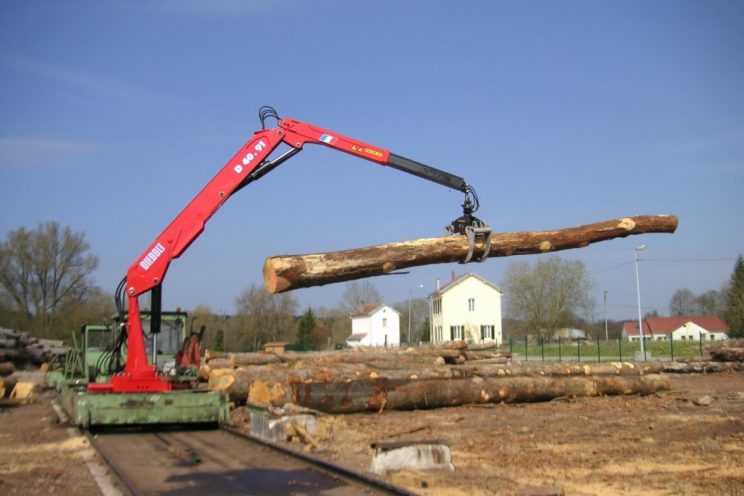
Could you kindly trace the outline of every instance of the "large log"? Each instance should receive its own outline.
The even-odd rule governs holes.
[[[308,362],[318,365],[324,365],[334,363],[358,363],[377,364],[385,362],[395,362],[401,368],[408,364],[432,364],[443,361],[445,363],[459,363],[464,360],[475,360],[499,358],[507,359],[511,354],[507,351],[496,351],[498,346],[496,342],[470,345],[463,341],[456,341],[442,345],[431,345],[405,349],[395,348],[359,348],[343,350],[304,352],[260,353],[217,353],[207,350],[203,362],[207,363],[207,368],[227,368],[245,365],[262,365],[281,362],[287,363]]]
[[[463,261],[468,254],[469,244],[466,236],[453,236],[422,239],[333,252],[299,255],[274,256],[266,259],[263,270],[265,287],[271,293],[383,275],[393,271],[416,266]],[[541,253],[584,247],[597,242],[644,233],[654,233],[675,232],[677,225],[677,217],[668,215],[644,215],[611,220],[575,227],[571,227],[555,230],[506,233],[491,233],[490,238],[491,244],[488,258]],[[473,258],[477,259],[483,256],[486,243],[479,238],[474,245]]]
[[[564,395],[579,395],[579,391],[588,390],[590,394],[618,394],[611,392],[620,387],[626,392],[645,393],[649,383],[637,379],[660,372],[662,365],[649,362],[639,365],[628,363],[586,364],[551,364],[542,366],[448,365],[419,366],[415,368],[383,369],[360,363],[338,363],[322,366],[312,362],[298,362],[292,365],[282,364],[224,369],[216,369],[209,375],[209,389],[228,393],[232,401],[281,407],[290,402],[299,405],[331,413],[373,410],[383,407],[398,409],[433,407],[479,402],[476,397],[483,391],[484,401],[538,401]]]
[[[533,377],[516,377],[451,379],[447,380],[432,379],[403,381],[358,380],[340,384],[334,383],[292,383],[292,395],[294,403],[328,413],[351,413],[369,411],[381,411],[385,409],[402,410],[457,406],[466,404],[532,402],[546,401],[562,397],[575,397],[634,394],[651,394],[670,388],[669,378],[653,374],[647,376]]]

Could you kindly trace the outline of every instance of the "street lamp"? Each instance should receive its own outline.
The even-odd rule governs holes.
[[[606,341],[609,341],[608,335],[608,331],[607,310],[607,298],[608,290],[604,288],[604,313],[605,327]]]
[[[409,292],[408,325],[408,339],[407,343],[409,347],[411,344],[411,324],[412,302],[412,289],[409,288]],[[416,287],[420,289],[424,287],[423,284],[418,284]]]
[[[638,257],[638,252],[646,249],[648,247],[644,244],[643,244],[635,248],[634,252],[635,256],[635,263],[636,277],[637,293],[638,315],[639,332],[641,347],[641,352],[643,355],[645,361],[646,356],[643,330],[642,319],[640,293],[639,272],[638,265],[639,258]]]

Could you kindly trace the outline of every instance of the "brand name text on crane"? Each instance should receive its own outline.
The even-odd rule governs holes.
[[[165,249],[161,243],[157,243],[143,258],[139,263],[139,265],[142,269],[147,270],[151,267],[154,262],[164,253]]]

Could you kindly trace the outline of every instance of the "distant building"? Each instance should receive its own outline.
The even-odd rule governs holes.
[[[383,303],[365,304],[361,309],[351,315],[352,325],[352,334],[345,340],[350,347],[398,347],[400,343],[400,313],[392,307]]]
[[[554,337],[556,338],[574,340],[583,340],[587,339],[587,335],[586,331],[580,329],[570,328],[564,328],[556,331]]]
[[[453,279],[430,295],[431,301],[430,330],[431,342],[436,343],[459,340],[475,343],[494,341],[497,345],[502,343],[502,325],[501,302],[502,293],[497,287],[480,276],[470,273],[455,278],[453,272]]]
[[[263,345],[264,352],[271,353],[285,353],[285,347],[290,343],[283,341],[279,342],[268,342]]]
[[[643,335],[647,340],[666,341],[672,340],[677,341],[701,340],[708,341],[718,341],[728,339],[728,327],[722,319],[716,316],[705,315],[698,316],[649,317],[643,321]],[[632,322],[624,322],[622,334],[623,339],[630,341],[640,341],[640,335],[637,320]]]

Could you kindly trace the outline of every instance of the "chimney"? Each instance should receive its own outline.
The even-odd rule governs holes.
[[[456,279],[456,275],[454,270],[452,270],[451,273],[451,280],[453,283]]]
[[[436,280],[436,290],[439,291],[440,289],[440,280],[438,277]]]

